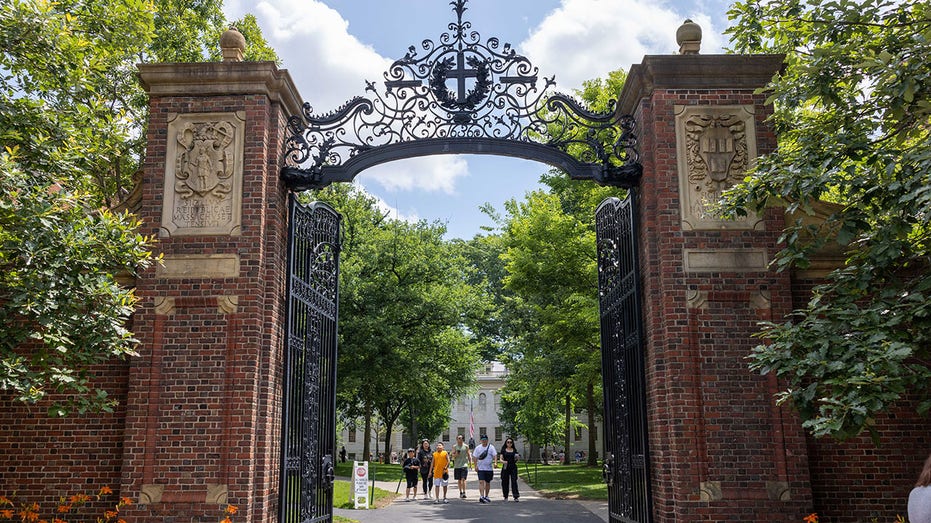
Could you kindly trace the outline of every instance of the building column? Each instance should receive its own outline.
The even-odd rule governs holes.
[[[151,101],[140,215],[143,233],[157,236],[156,252],[163,256],[162,262],[142,273],[136,282],[140,305],[133,322],[141,355],[131,361],[120,495],[136,502],[124,510],[128,519],[142,521],[204,520],[217,521],[228,503],[241,507],[236,521],[271,521],[277,518],[278,474],[287,227],[287,190],[278,178],[286,118],[300,111],[300,98],[288,73],[270,62],[231,61],[218,63],[140,65],[138,72]]]
[[[713,520],[798,522],[812,506],[805,439],[800,422],[789,408],[774,405],[775,378],[749,371],[746,357],[759,340],[752,338],[762,320],[779,320],[791,310],[791,283],[788,275],[770,270],[768,264],[778,249],[778,238],[784,226],[783,208],[731,222],[716,218],[708,207],[724,190],[741,180],[757,155],[773,150],[777,141],[767,118],[773,110],[755,90],[765,85],[782,66],[782,56],[685,55],[649,56],[630,70],[618,110],[635,116],[645,174],[638,192],[650,442],[654,513],[658,522]]]

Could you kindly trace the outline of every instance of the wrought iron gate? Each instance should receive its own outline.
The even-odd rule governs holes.
[[[312,523],[332,520],[335,434],[335,408],[338,290],[338,266],[340,246],[340,215],[331,207],[321,202],[303,206],[292,193],[290,203],[288,295],[285,362],[279,521],[283,523]]]
[[[609,517],[611,522],[652,522],[644,367],[644,357],[641,318],[635,191],[631,188],[626,199],[608,198],[596,209],[596,216],[602,351],[602,369],[604,380],[604,429],[605,437],[604,476],[609,492]]]

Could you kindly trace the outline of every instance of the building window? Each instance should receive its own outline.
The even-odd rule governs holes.
[[[450,440],[450,432],[448,429],[444,431],[442,435],[442,441],[447,442]]]
[[[575,441],[581,441],[582,437],[582,428],[581,426],[578,426],[574,427],[574,437]]]
[[[496,426],[495,429],[495,442],[499,442],[503,441],[503,428],[500,426]]]
[[[354,427],[349,429],[348,434],[348,442],[353,443],[357,442],[356,441],[356,431]]]
[[[457,435],[460,436],[464,436],[465,434],[465,427],[463,426],[461,426],[457,428]]]
[[[488,433],[487,427],[479,427],[479,436],[483,434],[487,435]]]
[[[478,401],[478,409],[483,412],[486,411],[487,405],[487,396],[484,392],[479,394]]]

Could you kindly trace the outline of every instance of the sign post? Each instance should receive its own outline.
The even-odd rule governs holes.
[[[354,461],[353,472],[353,490],[354,508],[368,508],[369,504],[368,477],[368,461]]]

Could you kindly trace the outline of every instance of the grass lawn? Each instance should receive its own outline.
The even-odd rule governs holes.
[[[522,478],[543,496],[558,499],[580,499],[607,500],[607,488],[603,481],[600,467],[590,467],[578,464],[566,465],[555,465],[527,464],[526,468],[522,463],[518,472]]]
[[[396,481],[404,475],[402,465],[396,464],[387,464],[375,463],[369,462],[369,475],[370,481],[374,475],[374,479],[380,481]],[[348,478],[352,476],[352,469],[353,463],[348,461],[345,463],[337,463],[335,469],[336,476]]]
[[[336,480],[334,484],[334,494],[333,503],[335,508],[346,509],[354,509],[354,503],[350,497],[351,483],[348,481]],[[370,500],[370,508],[380,508],[386,505],[397,496],[394,492],[391,492],[377,488],[374,488],[374,501]]]

